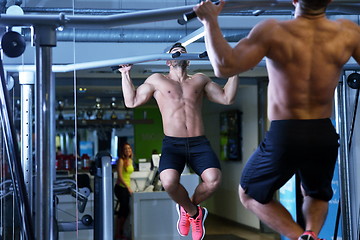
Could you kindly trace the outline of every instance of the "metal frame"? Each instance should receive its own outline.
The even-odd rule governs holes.
[[[35,95],[35,155],[37,166],[35,189],[36,205],[35,207],[36,239],[52,239],[53,227],[53,222],[48,220],[53,218],[53,183],[55,167],[54,169],[54,161],[49,161],[55,158],[55,142],[54,138],[55,134],[55,119],[54,121],[55,111],[54,107],[55,99],[55,80],[52,74],[51,68],[52,64],[52,47],[56,47],[56,34],[54,26],[35,26],[36,43],[36,72]]]
[[[29,15],[17,16],[0,14],[0,26],[34,26],[36,38],[36,56],[35,111],[35,127],[36,135],[35,154],[37,161],[36,192],[36,238],[39,240],[45,240],[52,239],[52,222],[48,219],[52,219],[53,209],[53,191],[52,180],[54,179],[53,164],[49,159],[54,159],[53,149],[55,149],[53,137],[55,132],[54,110],[55,94],[53,94],[55,87],[55,82],[52,72],[52,47],[56,47],[56,28],[61,26],[63,27],[86,28],[111,28],[133,24],[176,19],[182,18],[182,15],[193,10],[194,5],[187,6],[135,12],[106,16],[67,16],[61,12],[59,15]],[[254,1],[227,1],[224,11],[240,10],[244,9],[256,11],[260,9],[265,10],[279,10],[292,8],[288,0],[284,1]],[[351,13],[358,14],[359,5],[358,1],[347,1],[330,5],[329,9],[337,9]],[[24,228],[31,234],[31,229]],[[23,173],[17,172],[21,178]],[[9,152],[10,157],[15,153]],[[346,128],[342,131],[346,135]],[[7,144],[14,145],[11,141]],[[10,131],[10,129],[4,129],[4,131]]]
[[[68,16],[63,13],[56,15],[25,15],[21,16],[5,15],[0,15],[0,25],[9,26],[41,26],[45,25],[50,26],[58,26],[80,28],[112,28],[127,25],[159,21],[178,19],[183,19],[183,14],[193,11],[194,5],[189,5],[187,6],[183,6],[150,10],[141,11],[129,13],[117,14],[106,16],[82,16],[72,15]],[[244,9],[248,10],[269,9],[274,9],[274,7],[278,7],[284,6],[289,7],[292,5],[288,2],[282,2],[281,6],[279,1],[273,0],[233,1],[235,0],[228,0],[225,5],[223,11],[226,12]]]
[[[0,73],[1,77],[0,92],[0,109],[1,113],[0,114],[2,129],[3,133],[6,152],[9,159],[9,168],[12,180],[14,185],[13,190],[17,199],[16,203],[22,218],[22,228],[24,235],[25,239],[30,240],[34,240],[34,235],[32,225],[31,213],[30,208],[29,202],[27,196],[26,189],[23,172],[21,167],[20,156],[20,150],[16,140],[16,135],[15,128],[12,117],[12,114],[10,114],[10,98],[7,91],[5,81],[5,76],[2,61],[0,58]]]
[[[130,57],[115,59],[108,60],[79,63],[64,65],[53,65],[51,68],[53,72],[69,72],[77,70],[82,70],[96,68],[112,66],[117,66],[123,64],[128,64],[141,63],[153,61],[168,60],[208,60],[208,57],[201,57],[196,53],[183,53],[178,57],[174,58],[171,54],[165,53],[160,54],[155,54],[139,56]],[[35,71],[36,66],[32,65],[10,65],[5,67],[6,70],[11,72],[16,71]]]
[[[113,240],[113,222],[114,212],[113,199],[113,195],[109,196],[109,192],[113,192],[113,187],[111,159],[111,155],[107,152],[101,152],[96,155],[95,161],[95,165],[93,169],[95,177],[94,180],[94,240]]]
[[[27,196],[29,200],[30,210],[34,209],[33,208],[33,181],[32,177],[33,167],[32,138],[33,132],[32,128],[33,116],[32,110],[33,102],[33,93],[35,81],[35,76],[33,72],[19,72],[19,80],[21,91],[21,154],[21,159],[22,167],[24,175],[24,179],[27,191]]]
[[[348,90],[346,83],[346,77],[343,73],[343,78],[340,82],[336,91],[335,100],[335,113],[337,130],[340,136],[340,140],[339,155],[338,160],[339,164],[340,194],[340,202],[339,202],[342,215],[342,238],[346,240],[352,239],[353,233],[353,228],[350,210],[351,205],[350,200],[351,199],[349,171],[350,167],[349,162],[348,144],[347,111],[348,111],[347,106],[348,106],[346,98]]]

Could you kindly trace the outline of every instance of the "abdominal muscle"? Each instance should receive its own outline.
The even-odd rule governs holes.
[[[180,137],[192,137],[204,135],[204,130],[202,120],[201,109],[200,104],[174,103],[172,99],[166,104],[160,108],[162,114],[163,128],[165,136]]]

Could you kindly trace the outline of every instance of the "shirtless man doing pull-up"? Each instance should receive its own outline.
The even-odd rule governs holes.
[[[302,239],[316,240],[326,218],[329,201],[333,194],[331,184],[338,151],[338,136],[330,119],[332,115],[334,90],[338,84],[343,67],[352,56],[360,64],[360,27],[349,20],[339,20],[333,21],[326,18],[325,9],[332,0],[292,0],[295,7],[295,18],[287,21],[267,20],[256,25],[247,37],[243,38],[233,48],[228,44],[221,33],[217,18],[225,3],[222,0],[218,6],[207,0],[194,8],[199,20],[204,24],[206,48],[216,75],[226,77],[254,68],[265,56],[269,78],[268,93],[268,115],[271,125],[266,137],[248,161],[243,171],[239,189],[240,198],[243,205],[252,211],[265,223],[281,234],[292,240]],[[295,174],[299,173],[303,195],[303,212],[306,225],[304,229],[294,221],[288,211],[277,201],[273,199],[273,194]]]
[[[193,240],[202,240],[205,234],[204,223],[208,211],[198,205],[211,196],[218,187],[221,181],[221,173],[219,161],[205,136],[202,115],[202,104],[204,96],[216,103],[228,105],[234,101],[238,84],[238,76],[230,77],[225,86],[221,87],[203,74],[198,73],[191,76],[187,74],[188,60],[172,60],[166,62],[170,69],[167,75],[156,73],[148,77],[143,84],[135,88],[130,77],[131,65],[123,65],[119,70],[122,76],[122,88],[126,107],[132,108],[142,105],[154,97],[161,112],[163,125],[164,136],[159,169],[161,182],[164,188],[170,196],[177,204],[177,209],[179,216],[177,227],[179,234],[183,236],[188,235],[191,226]],[[186,164],[189,164],[193,171],[201,177],[201,181],[191,198],[184,186],[180,184],[180,176]],[[175,44],[168,52],[173,53],[177,52],[186,53],[186,49],[180,44]]]

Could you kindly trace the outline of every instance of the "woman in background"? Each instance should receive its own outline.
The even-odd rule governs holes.
[[[114,190],[115,195],[120,203],[120,208],[117,214],[116,239],[126,239],[124,232],[124,225],[128,216],[130,211],[130,197],[133,191],[132,191],[130,183],[131,182],[130,177],[131,174],[134,170],[132,158],[133,154],[130,144],[124,143],[121,149],[119,158],[117,164],[117,172],[118,178]]]

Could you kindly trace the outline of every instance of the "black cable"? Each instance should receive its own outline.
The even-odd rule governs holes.
[[[356,117],[358,105],[359,95],[360,89],[357,89],[356,94],[354,108],[354,112],[353,116],[350,130],[350,134],[348,144],[349,151],[350,151],[352,142],[352,138],[354,131],[353,131],[355,124]]]
[[[339,198],[338,207],[337,212],[335,226],[333,239],[336,240],[337,240],[338,230],[340,219],[341,213],[340,200],[340,196]]]

